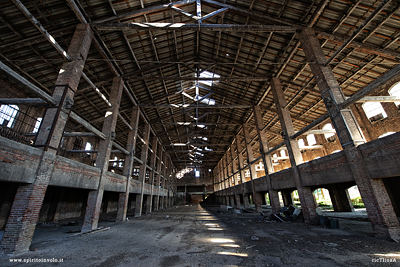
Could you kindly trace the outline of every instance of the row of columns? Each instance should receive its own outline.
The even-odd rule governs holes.
[[[341,144],[345,152],[355,180],[367,210],[370,221],[377,236],[384,236],[396,240],[400,240],[400,227],[388,194],[383,183],[383,179],[371,179],[369,175],[361,154],[357,146],[366,142],[351,109],[340,108],[340,104],[345,101],[345,97],[336,79],[330,66],[326,65],[327,61],[319,42],[312,28],[304,28],[300,35],[300,42],[308,62],[314,62],[309,64],[317,83],[331,120]],[[282,86],[278,78],[271,78],[271,90],[282,129],[282,134],[288,152],[296,188],[298,192],[305,222],[313,224],[318,224],[319,220],[314,199],[311,188],[303,185],[298,165],[303,162],[298,143],[292,136],[295,134],[290,113],[287,107]],[[255,124],[259,142],[262,161],[264,165],[265,175],[271,205],[274,213],[280,209],[278,191],[273,188],[269,175],[273,172],[272,160],[269,154],[268,140],[263,130],[263,124],[260,107],[254,107],[254,114]],[[251,164],[254,160],[249,129],[249,125],[244,123],[242,129],[247,157],[247,167],[250,173],[250,184],[256,211],[261,211],[262,196],[255,186],[254,179],[257,178],[254,164]],[[226,162],[225,157],[230,154],[233,160],[234,146],[230,146],[230,150],[217,165],[214,171],[216,191],[229,188],[233,185],[229,181],[230,174],[225,172],[229,164],[236,165],[232,162]],[[241,141],[241,136],[237,134],[236,139],[239,170],[238,173],[233,166],[233,173],[237,172],[240,178],[243,202],[248,201],[248,197],[244,192],[244,169]],[[336,193],[334,199],[335,205],[344,209],[349,209],[343,201],[344,197]],[[224,190],[225,196],[221,199],[224,204],[233,204],[228,191]],[[234,197],[236,205],[240,206],[240,194]],[[336,192],[338,187],[333,186],[330,192]]]
[[[52,96],[56,100],[57,104],[53,106],[49,106],[44,114],[42,124],[38,133],[35,145],[43,151],[32,184],[19,184],[1,242],[2,249],[8,253],[28,251],[39,216],[40,211],[52,173],[56,157],[79,83],[93,36],[93,32],[88,24],[79,24],[73,36],[68,52],[72,60],[63,64],[55,85]],[[159,141],[157,137],[153,137],[152,142],[153,153],[150,160],[150,169],[149,181],[151,191],[144,202],[145,192],[146,172],[150,133],[150,124],[146,123],[144,131],[144,145],[142,146],[139,179],[141,183],[141,191],[136,198],[135,217],[142,214],[143,204],[146,203],[146,213],[173,205],[174,190],[173,185],[174,176],[172,163],[163,150],[162,146],[158,146]],[[105,139],[100,141],[95,166],[101,170],[97,190],[91,190],[88,195],[86,211],[82,228],[83,232],[97,229],[108,169],[110,157],[114,139],[120,104],[124,83],[121,77],[114,77],[110,93],[109,106],[106,112],[102,129]],[[134,163],[134,159],[140,114],[140,109],[136,105],[132,110],[130,122],[131,130],[129,130],[126,149],[129,153],[125,158],[123,174],[126,178],[126,185],[125,192],[120,193],[117,214],[117,222],[126,220],[129,196],[129,191]],[[160,196],[161,188],[168,188],[168,196]]]

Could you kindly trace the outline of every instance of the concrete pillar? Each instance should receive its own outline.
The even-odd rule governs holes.
[[[245,175],[244,168],[244,160],[242,152],[241,153],[242,149],[240,142],[240,136],[238,133],[235,138],[236,142],[236,146],[238,159],[239,173],[240,180],[241,184],[241,188],[242,198],[245,199],[244,192]]]
[[[400,227],[388,194],[384,186],[382,179],[371,179],[365,165],[361,152],[356,146],[365,142],[365,140],[351,110],[347,109],[341,109],[339,105],[345,101],[345,97],[330,67],[325,65],[327,60],[323,52],[314,32],[312,28],[304,28],[299,37],[304,52],[308,60],[314,62],[310,67],[313,73],[331,118],[332,123],[336,131],[342,146],[350,163],[350,167],[364,203],[372,226],[376,235],[390,238],[400,242]]]
[[[286,142],[286,146],[288,151],[290,161],[297,190],[298,190],[300,200],[303,214],[305,222],[313,224],[319,224],[319,218],[316,212],[316,207],[313,195],[310,187],[304,187],[302,183],[299,170],[297,165],[302,163],[302,157],[297,140],[290,137],[294,135],[294,130],[291,118],[289,111],[286,106],[286,102],[282,88],[281,84],[278,78],[272,78],[271,85],[271,89],[278,114],[279,117],[283,135]]]
[[[153,199],[154,189],[155,186],[154,185],[155,171],[154,171],[156,167],[156,159],[157,153],[158,139],[155,135],[152,140],[152,150],[153,152],[150,159],[150,167],[151,169],[149,173],[149,183],[151,186],[151,190],[150,199],[147,203],[148,207],[146,210],[146,214],[150,214],[153,208],[152,207],[153,201],[150,201]]]
[[[154,197],[154,201],[153,210],[157,211],[158,209],[159,211],[159,205],[160,191],[161,193],[160,186],[161,168],[162,159],[163,153],[163,148],[160,144],[160,146],[158,146],[158,158],[156,170],[157,170],[156,183],[157,194]],[[185,194],[186,192],[186,185],[185,187]]]
[[[233,176],[234,184],[235,186],[238,185],[238,178],[237,180],[238,174],[234,174],[235,173],[237,172],[237,166],[235,160],[235,146],[232,144],[231,143],[230,150],[231,156],[232,172],[234,175]]]
[[[230,201],[230,206],[235,207],[235,199],[234,195],[230,195],[229,197]]]
[[[35,145],[44,151],[40,160],[32,184],[19,184],[11,209],[1,243],[2,249],[7,253],[19,253],[28,251],[43,202],[54,164],[56,158],[56,154],[63,134],[64,129],[82,73],[93,35],[89,25],[87,24],[79,24],[76,29],[67,53],[73,59],[70,61],[65,61],[61,68],[62,72],[58,75],[52,96],[56,101],[58,105],[50,107],[46,110]]]
[[[227,155],[225,154],[222,159],[222,162],[223,176],[225,189],[228,189],[230,187],[229,184],[227,169],[227,161],[226,159]]]
[[[146,123],[144,128],[143,139],[145,143],[142,145],[141,158],[142,163],[139,168],[139,181],[141,184],[141,191],[140,195],[136,198],[135,217],[140,217],[142,213],[143,203],[144,189],[146,173],[146,169],[148,150],[148,146],[150,134],[150,124]]]
[[[96,160],[96,167],[101,169],[100,179],[98,189],[89,192],[87,201],[86,212],[82,229],[83,232],[97,229],[98,222],[104,191],[104,184],[107,178],[108,167],[113,141],[115,138],[115,129],[118,117],[118,113],[123,87],[123,80],[119,76],[114,78],[109,100],[111,105],[107,110],[104,121],[102,131],[106,136],[106,140],[101,140],[99,144],[98,154]]]
[[[248,194],[244,194],[243,197],[243,199],[244,209],[248,209],[250,206],[249,200],[249,196]]]
[[[262,210],[261,206],[262,202],[261,198],[259,194],[257,194],[254,181],[257,177],[256,171],[255,164],[250,163],[255,160],[253,153],[252,148],[250,141],[251,141],[249,130],[249,126],[246,122],[244,125],[243,123],[243,131],[247,153],[247,159],[249,166],[251,181],[252,190],[253,196],[253,201],[255,205],[255,211],[258,212],[262,212]]]
[[[352,210],[352,205],[349,203],[351,202],[348,198],[348,194],[346,193],[346,189],[337,185],[332,185],[328,187],[329,194],[332,202],[332,205],[334,209],[334,211],[341,212],[351,212]]]
[[[240,195],[236,194],[235,193],[235,197],[234,195],[236,204],[235,206],[238,208],[242,207],[241,206],[241,204]]]
[[[273,213],[277,213],[280,209],[280,207],[278,191],[274,190],[273,189],[271,181],[269,174],[271,174],[274,172],[272,162],[271,156],[266,154],[269,150],[268,142],[267,137],[264,131],[263,132],[264,125],[261,113],[260,106],[256,106],[254,109],[254,116],[256,127],[257,133],[259,138],[260,152],[262,157],[268,189],[269,198]]]
[[[123,174],[126,178],[126,188],[124,193],[120,193],[119,196],[117,215],[116,221],[126,221],[126,215],[128,206],[129,198],[130,183],[133,167],[133,158],[135,154],[135,150],[139,120],[140,111],[138,106],[133,107],[130,121],[130,125],[132,128],[132,130],[129,130],[127,144],[126,149],[131,153],[125,156],[125,159],[123,169]]]

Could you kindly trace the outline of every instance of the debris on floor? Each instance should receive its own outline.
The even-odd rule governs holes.
[[[274,214],[273,212],[269,217],[270,220],[284,222],[302,222],[303,220],[302,211],[293,205],[291,203],[291,205],[281,208],[279,212]]]
[[[242,210],[237,208],[231,207],[233,206],[221,205],[219,211],[221,213],[235,214],[239,214],[242,213]]]

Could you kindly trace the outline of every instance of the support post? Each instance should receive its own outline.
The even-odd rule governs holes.
[[[143,206],[144,190],[146,174],[146,169],[148,150],[148,146],[150,134],[150,124],[146,122],[144,129],[143,138],[145,143],[142,145],[141,158],[142,163],[139,168],[139,181],[141,185],[141,193],[137,195],[136,194],[136,198],[135,217],[140,217],[142,213]]]
[[[296,186],[298,191],[305,222],[312,224],[319,224],[319,218],[316,212],[316,207],[313,195],[310,187],[304,187],[302,183],[299,169],[297,165],[302,163],[302,156],[299,147],[298,142],[294,139],[290,137],[294,135],[294,130],[291,118],[289,111],[286,106],[286,102],[280,81],[278,78],[272,78],[271,85],[271,89],[278,114],[279,117],[283,135],[285,140]]]
[[[280,209],[279,196],[277,191],[273,189],[272,183],[269,175],[274,172],[272,162],[271,156],[266,154],[269,150],[268,142],[267,137],[264,131],[262,130],[264,126],[261,113],[260,106],[256,106],[254,109],[254,117],[259,141],[260,151],[262,157],[268,189],[269,197],[273,213],[277,213]]]
[[[67,53],[73,59],[69,62],[65,61],[60,69],[64,70],[58,75],[52,96],[56,103],[47,110],[42,122],[35,145],[42,149],[43,153],[41,157],[32,184],[19,184],[11,209],[1,243],[1,248],[7,253],[20,253],[28,251],[39,216],[40,211],[50,179],[55,161],[58,148],[61,141],[66,122],[70,113],[70,109],[73,103],[74,96],[78,86],[92,39],[93,34],[88,24],[79,24],[76,29]]]
[[[160,144],[160,146],[158,146],[158,158],[156,170],[157,170],[156,183],[157,193],[154,197],[154,201],[153,210],[155,211],[159,210],[160,196],[161,189],[160,188],[161,169],[161,165],[163,153],[163,148]],[[186,191],[186,185],[185,187],[185,193]]]
[[[309,28],[304,28],[299,36],[303,50],[306,56],[308,61],[313,62],[310,66],[316,80],[329,115],[348,160],[352,173],[357,185],[366,208],[371,224],[376,235],[393,239],[400,242],[400,227],[389,196],[382,179],[371,179],[368,171],[366,167],[361,153],[357,146],[365,142],[362,132],[353,114],[350,109],[340,109],[341,104],[345,101],[345,97],[329,65],[326,65],[327,61],[322,49],[313,29]]]
[[[236,142],[238,159],[239,171],[240,179],[241,183],[241,187],[242,195],[244,206],[245,209],[249,208],[249,203],[245,201],[245,190],[244,185],[245,181],[244,162],[244,160],[242,152],[241,153],[242,149],[240,142],[240,136],[238,133],[236,136]]]
[[[125,221],[127,212],[129,198],[130,188],[130,184],[133,167],[135,152],[135,148],[136,144],[139,119],[140,111],[138,106],[133,107],[130,121],[130,125],[133,129],[129,131],[127,145],[126,149],[130,154],[125,156],[125,158],[123,170],[123,174],[126,178],[126,189],[124,193],[119,193],[119,200],[118,204],[117,217],[116,221]]]
[[[151,169],[149,175],[149,183],[151,186],[151,192],[149,200],[146,207],[146,214],[150,214],[152,212],[153,206],[152,208],[153,203],[154,187],[154,180],[156,163],[157,149],[158,143],[158,139],[155,135],[152,140],[152,148],[153,152],[150,159],[150,167]]]
[[[115,130],[118,116],[120,101],[124,84],[122,78],[116,76],[113,80],[112,88],[110,94],[110,100],[111,106],[107,109],[103,126],[102,131],[106,136],[106,140],[101,140],[99,144],[98,155],[96,159],[96,167],[100,168],[101,170],[98,189],[89,192],[88,197],[84,222],[82,228],[82,232],[90,231],[97,228],[104,191],[104,184],[107,178],[108,166],[113,142],[115,138]]]
[[[247,159],[249,166],[251,181],[252,190],[253,196],[253,201],[255,205],[255,211],[258,212],[262,212],[261,204],[262,204],[261,196],[260,195],[256,190],[254,181],[257,177],[256,171],[255,164],[250,163],[255,160],[253,153],[251,144],[251,140],[249,131],[249,127],[247,123],[246,123],[244,124],[243,125],[243,130],[245,142],[247,153]]]

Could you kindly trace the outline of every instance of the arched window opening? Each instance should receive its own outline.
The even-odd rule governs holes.
[[[304,139],[300,139],[299,141],[298,139],[298,144],[300,148],[304,148],[305,146],[305,144]]]
[[[335,133],[325,133],[324,136],[326,140],[330,141],[334,140]],[[331,123],[328,123],[324,125],[322,129],[325,130],[333,130],[333,127]]]
[[[86,141],[85,150],[88,151],[92,150],[92,146],[91,143],[87,142]],[[90,153],[86,153],[89,155],[90,155]]]
[[[39,129],[40,125],[42,121],[42,118],[38,118],[35,123],[35,125],[32,133],[37,133]]]
[[[333,210],[332,203],[329,192],[327,189],[323,188],[319,188],[315,190],[314,189],[313,194],[315,199],[318,207],[319,209],[328,210]]]
[[[360,209],[364,209],[365,207],[365,206],[362,199],[359,191],[357,185],[356,185],[347,189],[348,194],[350,198],[352,204],[355,210]]]
[[[315,138],[314,134],[308,134],[306,138],[309,146],[312,146],[316,144],[317,143]]]
[[[273,159],[273,163],[278,163],[278,158],[277,160],[278,156],[276,153],[275,153],[272,158]]]
[[[392,87],[392,88],[388,90],[389,95],[392,96],[396,96],[400,97],[400,82],[396,84]],[[400,107],[400,102],[394,102],[394,104],[398,107]]]
[[[263,162],[259,162],[256,166],[256,171],[263,171],[264,169],[264,167]]]
[[[9,128],[12,128],[12,126],[18,112],[19,108],[17,105],[1,105],[0,108],[0,125],[2,125]]]
[[[281,157],[286,157],[286,154],[285,150],[281,150],[280,153]]]
[[[387,117],[387,115],[382,106],[381,103],[377,102],[367,102],[363,104],[362,107],[367,117],[371,122],[380,120]]]

